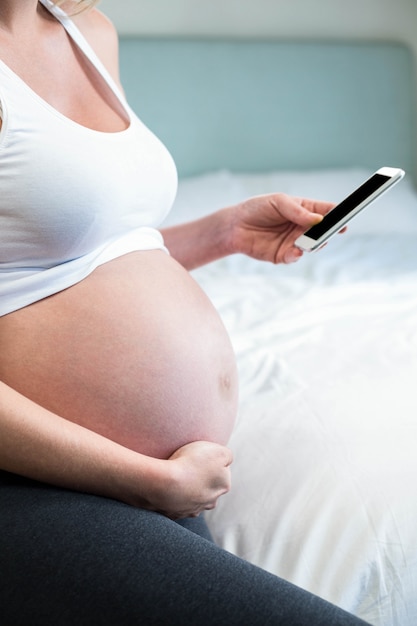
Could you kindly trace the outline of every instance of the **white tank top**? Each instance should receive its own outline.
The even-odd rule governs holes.
[[[9,313],[62,290],[83,279],[101,264],[131,251],[164,248],[162,237],[156,229],[171,208],[177,190],[177,173],[172,159],[165,147],[133,113],[114,81],[72,21],[48,0],[40,1],[59,21],[120,101],[130,121],[126,130],[111,133],[96,131],[78,124],[60,113],[40,97],[0,60],[0,100],[2,112],[2,125],[0,133],[0,316]]]

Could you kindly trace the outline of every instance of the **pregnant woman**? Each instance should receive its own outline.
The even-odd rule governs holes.
[[[293,246],[295,238],[330,208],[331,204],[292,198],[281,194],[259,197],[215,212],[207,218],[160,232],[157,228],[173,204],[177,182],[175,166],[167,150],[130,110],[118,81],[117,38],[111,23],[87,1],[59,4],[48,0],[2,0],[0,7],[0,551],[0,617],[3,624],[172,624],[181,623],[243,624],[357,624],[358,619],[220,550],[211,542],[200,513],[215,506],[217,499],[230,489],[231,452],[226,447],[236,415],[238,382],[232,347],[218,314],[187,270],[237,251],[275,263],[296,261],[302,253]]]

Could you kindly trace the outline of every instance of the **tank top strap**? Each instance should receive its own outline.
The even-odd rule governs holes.
[[[125,97],[123,93],[95,52],[82,33],[71,19],[61,8],[57,6],[50,0],[38,0],[42,5],[60,22],[67,33],[84,55],[92,64],[102,77],[123,105],[128,111],[128,106]]]

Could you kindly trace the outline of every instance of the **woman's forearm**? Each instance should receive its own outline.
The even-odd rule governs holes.
[[[161,231],[170,254],[189,271],[233,253],[231,235],[232,213],[231,208],[225,208],[197,220],[176,226],[166,228]]]
[[[166,245],[172,254],[186,269],[190,270],[230,254],[241,253],[255,259],[275,263],[291,263],[300,259],[303,253],[295,244],[296,239],[310,227],[320,222],[325,214],[334,207],[333,203],[293,197],[283,193],[256,196],[220,210],[210,215],[186,224],[162,230]]]
[[[141,506],[147,504],[146,484],[157,479],[158,461],[136,453],[85,428],[60,417],[29,400],[3,383],[0,383],[0,469],[59,486],[115,498]]]
[[[230,465],[232,461],[231,451],[223,446],[208,442],[193,442],[182,447],[167,460],[157,459],[140,454],[55,414],[38,405],[6,385],[0,382],[0,469],[53,485],[116,499],[131,505],[157,511],[174,518],[196,515],[205,509],[212,508],[219,497],[230,489]]]

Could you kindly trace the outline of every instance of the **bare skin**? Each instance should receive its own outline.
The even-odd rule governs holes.
[[[163,251],[146,251],[126,255],[100,267],[87,278],[73,287],[0,319],[0,378],[7,384],[46,408],[138,452],[166,459],[187,442],[203,440],[226,444],[231,434],[237,407],[237,378],[233,352],[224,327],[209,300],[186,271]]]
[[[255,198],[219,211],[206,218],[162,232],[171,257],[160,251],[130,253],[103,265],[77,285],[0,319],[0,468],[51,483],[113,497],[175,517],[194,515],[215,505],[219,497],[230,489],[230,467],[232,456],[226,445],[234,423],[237,406],[237,376],[232,348],[224,328],[209,300],[186,271],[236,251],[273,263],[294,262],[302,256],[293,244],[295,238],[331,208],[330,204],[275,195]],[[128,125],[123,109],[70,40],[61,25],[35,0],[4,0],[0,5],[0,58],[49,104],[77,123],[102,132],[118,132]],[[117,37],[113,27],[100,12],[93,10],[75,17],[77,24],[118,82]]]

